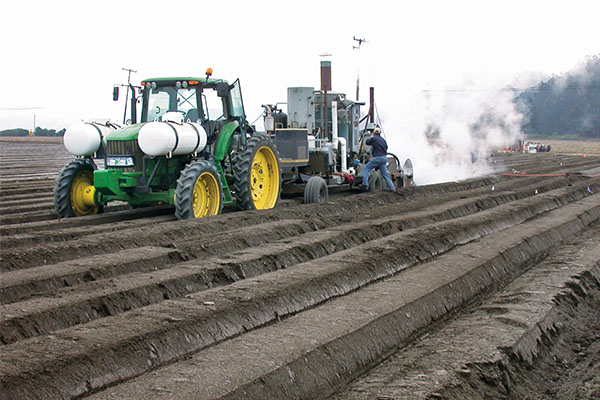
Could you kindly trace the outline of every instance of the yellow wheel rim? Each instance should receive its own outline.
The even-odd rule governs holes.
[[[98,212],[99,208],[94,199],[95,191],[93,184],[93,171],[85,170],[76,174],[73,180],[70,192],[71,207],[75,216],[81,216],[95,214]]]
[[[280,178],[278,165],[276,156],[272,149],[266,146],[262,146],[256,153],[252,164],[250,176],[250,190],[253,202],[256,209],[269,209],[274,207],[277,202],[279,194]]]
[[[219,211],[221,199],[220,197],[219,184],[214,175],[208,172],[203,172],[198,178],[195,183],[193,191],[193,205],[192,203],[194,217],[199,218],[212,215],[217,215]]]

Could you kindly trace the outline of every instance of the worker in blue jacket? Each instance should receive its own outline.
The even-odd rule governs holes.
[[[369,174],[373,169],[378,168],[381,172],[382,176],[386,182],[390,190],[394,192],[395,187],[386,167],[387,161],[387,150],[388,148],[386,140],[380,136],[381,131],[379,127],[375,127],[370,138],[367,139],[365,143],[370,146],[372,146],[372,157],[367,164],[363,172],[362,185],[364,190],[368,189]]]

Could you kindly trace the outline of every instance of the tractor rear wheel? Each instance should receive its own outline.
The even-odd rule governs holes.
[[[313,176],[307,181],[304,192],[304,204],[320,203],[328,201],[328,190],[327,185],[324,179],[319,176]]]
[[[275,207],[279,200],[281,187],[281,177],[278,154],[275,146],[268,136],[258,134],[248,138],[246,147],[235,157],[233,168],[235,196],[238,208],[242,210],[256,210],[269,209]]]
[[[93,173],[96,167],[91,159],[76,159],[67,164],[61,171],[56,180],[56,184],[54,190],[54,204],[57,215],[61,218],[76,217],[96,214],[103,211],[103,206],[95,203],[95,189],[93,185]]]
[[[184,168],[178,180],[175,195],[175,214],[178,219],[183,219],[200,218],[219,214],[222,210],[223,206],[222,191],[219,175],[216,168],[212,162],[208,160],[198,160],[192,162]]]

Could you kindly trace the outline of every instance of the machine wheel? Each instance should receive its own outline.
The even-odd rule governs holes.
[[[381,191],[383,187],[383,178],[380,171],[373,170],[370,175],[369,180],[368,191],[371,192]]]
[[[95,203],[95,189],[93,185],[93,173],[96,167],[91,159],[76,159],[67,164],[61,171],[56,180],[56,184],[54,190],[54,204],[57,215],[61,218],[76,217],[96,214],[103,211],[103,206]]]
[[[405,163],[402,169],[402,180],[403,188],[414,186],[414,181],[413,176],[414,172],[412,163],[410,159],[406,159]]]
[[[304,191],[304,204],[320,203],[328,201],[328,190],[327,185],[324,179],[318,176],[312,176],[307,182]]]
[[[212,162],[208,160],[198,160],[192,162],[184,168],[178,180],[175,195],[175,214],[178,219],[183,219],[200,218],[219,214],[223,209],[222,190],[219,175],[216,168]]]
[[[249,138],[245,149],[236,156],[233,165],[235,197],[237,202],[237,207],[242,210],[254,210],[269,209],[275,207],[279,200],[281,188],[281,177],[278,154],[276,148],[268,136],[258,134]]]
[[[412,176],[404,175],[402,175],[402,188],[405,188],[410,187],[414,185],[414,183],[412,179]]]
[[[412,176],[404,175],[402,177],[402,187],[405,188],[411,187],[415,184],[414,183]]]

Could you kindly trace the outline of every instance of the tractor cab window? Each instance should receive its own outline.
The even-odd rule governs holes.
[[[198,112],[197,105],[196,88],[187,88],[185,89],[177,89],[177,111],[184,113],[185,120],[189,120],[195,123],[200,117]]]
[[[150,95],[148,105],[148,112],[147,121],[151,121],[160,120],[163,114],[168,111],[170,102],[170,96],[168,92],[164,90],[160,89],[153,89]]]
[[[223,108],[223,102],[222,98],[218,97],[216,89],[205,88],[202,92],[202,102],[203,108],[206,114],[206,118],[213,121],[225,119]]]
[[[195,122],[201,117],[198,108],[197,97],[195,88],[182,88],[178,89],[166,86],[152,89],[149,95],[148,102],[148,108],[146,121],[160,121],[163,115],[169,111],[178,111],[184,114],[184,119]]]
[[[238,117],[245,118],[244,108],[243,106],[241,89],[239,79],[234,82],[235,83],[231,86],[231,90],[232,112],[232,117]]]

